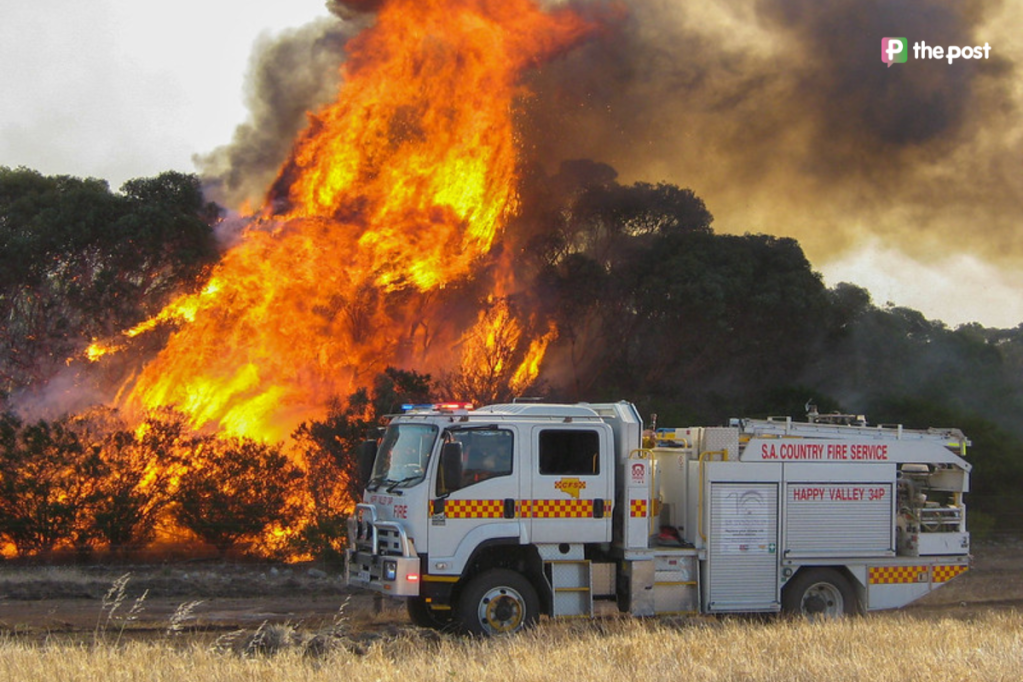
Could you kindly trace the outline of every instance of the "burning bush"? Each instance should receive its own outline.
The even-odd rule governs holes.
[[[241,540],[259,541],[270,527],[289,528],[296,519],[298,511],[296,506],[302,473],[278,447],[243,438],[211,438],[203,441],[196,452],[201,456],[181,476],[173,496],[173,519],[224,554]]]
[[[17,417],[7,414],[0,420],[0,535],[20,554],[31,554],[48,551],[61,544],[82,547],[87,547],[94,528],[88,517],[90,509],[96,498],[95,481],[101,467],[101,461],[95,452],[83,447],[76,434],[64,422],[24,424]]]
[[[0,538],[7,556],[45,556],[55,551],[74,550],[80,555],[102,550],[128,557],[148,548],[160,547],[164,552],[194,552],[205,542],[222,555],[234,550],[287,559],[316,558],[337,562],[344,551],[347,515],[361,495],[356,449],[368,436],[372,437],[385,414],[397,412],[404,402],[426,402],[433,396],[430,376],[389,368],[374,379],[372,389],[360,389],[343,401],[335,400],[324,419],[303,423],[286,445],[197,432],[189,427],[187,415],[167,408],[149,412],[138,426],[130,427],[113,408],[98,408],[56,420],[27,423],[11,413],[0,415]]]

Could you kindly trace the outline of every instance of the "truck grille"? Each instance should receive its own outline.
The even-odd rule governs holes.
[[[378,550],[380,555],[389,556],[403,556],[403,549],[400,535],[397,531],[389,529],[378,529]]]
[[[376,528],[377,544],[375,549],[373,541],[374,525],[366,521],[360,521],[353,519],[349,527],[350,539],[350,549],[371,554],[375,553],[384,556],[404,556],[401,533],[393,528]]]

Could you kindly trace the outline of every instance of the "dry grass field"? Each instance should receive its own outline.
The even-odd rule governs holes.
[[[679,622],[619,620],[544,624],[532,632],[506,639],[479,641],[449,636],[429,636],[411,631],[378,640],[363,650],[354,651],[343,645],[323,649],[286,645],[278,653],[241,652],[193,642],[177,646],[172,640],[92,645],[39,645],[9,640],[0,645],[0,679],[33,682],[104,680],[214,681],[241,680],[307,681],[326,680],[502,680],[743,680],[786,681],[905,680],[943,682],[963,680],[1018,680],[1023,678],[1023,616],[1015,611],[966,619],[868,618],[818,625],[791,621],[753,622],[736,620]]]
[[[279,682],[329,680],[647,680],[810,681],[879,680],[933,681],[1023,680],[1023,545],[978,546],[974,570],[905,610],[822,624],[779,618],[690,618],[642,620],[613,616],[583,621],[542,622],[536,630],[511,638],[481,641],[412,628],[396,606],[377,611],[366,596],[347,597],[335,577],[281,572],[267,574],[249,569],[222,582],[193,569],[186,586],[165,571],[162,582],[142,574],[118,594],[110,585],[98,598],[92,593],[100,577],[77,569],[42,569],[35,583],[47,585],[54,598],[32,592],[32,571],[0,569],[0,680],[37,681],[116,680],[193,681],[274,680]]]

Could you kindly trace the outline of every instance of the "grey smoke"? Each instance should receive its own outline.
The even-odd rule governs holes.
[[[1018,121],[1018,45],[1007,28],[1020,8],[994,0],[898,0],[883,2],[860,0],[725,0],[714,4],[656,0],[628,0],[625,18],[563,57],[526,76],[536,95],[523,103],[521,146],[525,160],[538,159],[553,173],[565,159],[589,158],[615,167],[622,181],[670,182],[696,190],[717,218],[716,229],[727,232],[761,232],[798,238],[814,263],[839,255],[872,235],[922,260],[959,248],[1002,264],[1023,263],[1023,244],[1015,237],[1023,196],[1023,128]],[[339,18],[323,20],[256,47],[249,87],[251,120],[238,128],[233,142],[201,159],[203,174],[212,181],[211,198],[236,207],[243,198],[259,205],[310,111],[334,97],[345,42],[373,19],[378,0],[333,0],[327,4]],[[880,38],[895,35],[939,45],[993,44],[988,61],[913,61],[887,68],[880,62]],[[616,3],[605,0],[548,0],[545,5],[599,12]]]
[[[1023,258],[1023,245],[1014,239],[1023,191],[1020,128],[1016,117],[1018,73],[1008,31],[995,36],[992,21],[1004,7],[998,1],[906,0],[890,2],[794,0],[725,1],[711,5],[660,0],[630,0],[627,20],[536,75],[532,84],[538,95],[528,109],[526,134],[532,152],[553,169],[561,159],[587,157],[608,163],[621,173],[622,181],[667,181],[692,188],[707,201],[721,231],[770,233],[798,237],[814,260],[841,252],[869,233],[919,252],[965,247],[991,259]],[[896,35],[934,45],[979,45],[990,39],[994,49],[988,61],[912,61],[889,68],[880,62],[880,39]],[[972,238],[963,244],[964,228]]]
[[[273,38],[265,36],[255,44],[246,86],[246,103],[250,113],[249,120],[238,126],[230,143],[196,159],[210,199],[227,206],[236,207],[247,201],[256,209],[262,204],[263,196],[288,154],[297,135],[307,124],[307,113],[334,99],[340,82],[340,67],[344,60],[344,46],[364,25],[363,21],[325,18]]]

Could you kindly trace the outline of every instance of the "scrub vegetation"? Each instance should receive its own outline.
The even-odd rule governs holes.
[[[166,321],[153,333],[129,338],[120,333],[156,314],[179,292],[200,290],[218,256],[216,231],[225,232],[224,210],[205,201],[198,177],[172,173],[127,182],[117,194],[103,182],[0,167],[0,516],[0,543],[6,556],[41,556],[56,550],[131,552],[151,546],[153,538],[183,533],[186,541],[219,551],[337,560],[344,544],[345,514],[360,493],[354,447],[403,402],[466,400],[479,404],[511,399],[508,377],[472,374],[457,368],[436,377],[405,368],[365,373],[364,384],[322,406],[322,416],[299,425],[286,447],[189,434],[176,415],[167,411],[127,423],[95,404],[109,404],[126,379],[159,350],[174,326]],[[1023,532],[1023,389],[1023,328],[992,329],[973,324],[951,328],[908,308],[875,304],[865,290],[848,282],[826,288],[795,240],[747,233],[737,224],[715,233],[711,212],[691,190],[667,184],[619,185],[614,168],[591,161],[566,162],[552,175],[533,168],[521,180],[521,210],[502,233],[502,249],[515,253],[515,279],[525,285],[509,304],[514,317],[543,321],[542,329],[556,329],[531,394],[557,402],[629,400],[660,426],[713,425],[734,417],[801,416],[809,400],[823,412],[863,413],[873,423],[960,428],[973,441],[969,525],[976,537]],[[470,318],[488,287],[483,273],[455,286]],[[84,357],[93,339],[117,338],[124,349],[95,363]]]

